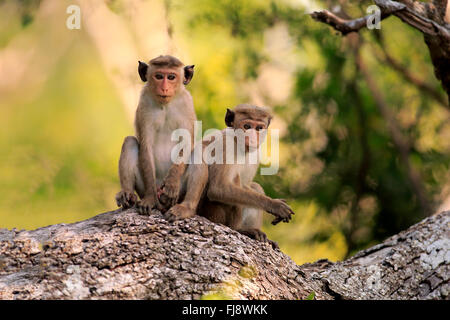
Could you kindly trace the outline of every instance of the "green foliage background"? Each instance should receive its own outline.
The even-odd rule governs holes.
[[[275,176],[257,176],[269,196],[288,199],[296,214],[291,223],[271,226],[268,219],[263,229],[299,264],[322,258],[338,260],[360,249],[372,245],[424,218],[383,118],[375,106],[373,98],[356,66],[350,38],[342,38],[325,25],[314,21],[304,12],[311,4],[326,9],[328,1],[298,1],[166,0],[161,2],[165,7],[173,43],[190,57],[189,63],[196,64],[196,73],[189,89],[193,96],[198,117],[203,123],[203,129],[224,127],[223,118],[226,108],[252,99],[252,84],[260,83],[264,67],[271,66],[276,81],[277,69],[290,73],[291,85],[280,79],[275,91],[289,88],[289,93],[282,99],[273,99],[262,90],[263,101],[274,108],[278,128],[283,132],[280,150],[280,172]],[[109,78],[91,37],[85,30],[68,30],[63,24],[55,31],[71,37],[69,48],[56,57],[51,69],[38,70],[46,75],[44,82],[23,89],[19,86],[0,92],[0,228],[30,229],[52,224],[78,221],[115,208],[114,195],[119,189],[117,164],[123,137],[133,133],[133,127],[115,86]],[[409,160],[420,173],[429,201],[436,210],[448,196],[450,133],[448,109],[411,84],[379,58],[381,34],[391,55],[443,95],[440,85],[434,77],[429,55],[421,35],[394,18],[383,21],[381,31],[362,31],[362,54],[385,99],[412,145]],[[0,2],[0,54],[23,33],[38,41],[45,31],[35,18],[45,1],[4,1]],[[371,1],[340,1],[349,15],[362,16]],[[108,10],[131,21],[134,17],[124,14],[127,1],[106,1]],[[289,46],[271,47],[270,30],[283,30]],[[41,54],[50,56],[59,43],[50,41]],[[54,13],[64,23],[68,13],[57,9]],[[9,74],[0,73],[0,78],[7,83]],[[363,177],[358,176],[364,162]],[[38,75],[30,73],[24,79]],[[286,56],[292,64],[282,60]],[[29,50],[38,50],[30,44]],[[135,59],[151,59],[146,56]]]

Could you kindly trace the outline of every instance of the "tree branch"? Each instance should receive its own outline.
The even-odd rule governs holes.
[[[381,21],[391,15],[395,15],[404,22],[428,35],[434,36],[438,35],[450,40],[450,30],[445,27],[440,25],[434,21],[424,16],[426,12],[424,5],[415,1],[403,0],[405,1],[375,0],[375,4],[380,8],[381,14]],[[320,22],[328,24],[338,31],[345,35],[351,32],[357,32],[361,29],[367,26],[367,21],[374,15],[368,15],[364,17],[350,20],[341,18],[327,10],[312,12],[311,17]]]
[[[212,293],[223,299],[305,299],[314,292],[315,299],[448,299],[450,288],[449,280],[450,270],[445,254],[450,248],[446,238],[447,226],[450,221],[450,211],[430,217],[380,244],[360,252],[348,260],[336,263],[323,259],[313,264],[297,265],[286,255],[268,245],[244,236],[233,230],[198,216],[170,224],[159,214],[148,216],[139,215],[133,208],[125,211],[118,210],[101,214],[90,219],[70,224],[53,225],[29,231],[0,229],[0,299],[183,299],[197,299]]]
[[[342,33],[342,35],[346,35],[352,32],[357,32],[361,29],[367,26],[367,21],[373,16],[371,15],[355,19],[346,19],[342,18],[331,12],[327,10],[321,10],[323,11],[318,11],[311,13],[311,17],[316,20],[330,25],[336,30]],[[381,16],[381,20],[382,20],[390,16],[391,14],[386,12],[382,12]]]
[[[434,72],[437,79],[441,81],[443,87],[447,94],[449,102],[445,104],[450,106],[450,27],[449,23],[450,19],[450,5],[448,0],[434,0],[433,3],[424,3],[419,1],[407,0],[392,1],[390,0],[375,0],[376,5],[380,8],[382,20],[390,15],[395,15],[407,24],[422,32],[424,36],[424,40],[428,47],[434,68]],[[318,21],[328,24],[345,35],[352,32],[357,32],[365,26],[370,16],[351,20],[349,19],[341,18],[327,10],[311,13],[312,18]]]
[[[359,207],[360,201],[363,195],[366,184],[366,178],[370,168],[371,162],[371,153],[367,135],[369,131],[367,125],[367,116],[364,111],[362,97],[357,85],[357,80],[351,83],[350,89],[355,98],[355,106],[358,118],[358,135],[360,146],[362,153],[356,178],[355,185],[355,195],[352,200],[349,212],[350,213],[349,226],[348,230],[344,230],[344,234],[346,238],[347,246],[347,250],[346,257],[348,258],[353,252],[357,243],[354,238],[359,224],[359,215],[360,211]]]
[[[359,45],[355,52],[355,57],[358,68],[365,80],[377,107],[385,120],[393,142],[399,153],[400,159],[405,168],[408,179],[410,181],[412,190],[415,195],[425,217],[433,212],[426,195],[425,189],[420,175],[411,164],[409,158],[410,144],[407,138],[403,135],[397,122],[394,116],[386,103],[382,93],[379,89],[371,75],[359,51]]]
[[[450,108],[447,99],[437,90],[429,84],[412,73],[390,54],[387,49],[382,33],[379,33],[379,42],[382,53],[382,55],[378,50],[374,50],[375,54],[379,60],[386,62],[391,68],[395,70],[407,81],[416,87],[421,91],[432,98],[441,105],[446,108]]]

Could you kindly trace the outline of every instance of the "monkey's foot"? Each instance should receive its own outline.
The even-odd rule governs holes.
[[[122,190],[123,191],[118,192],[115,197],[117,205],[118,206],[123,208],[124,209],[130,208],[134,206],[137,202],[137,197],[135,193]]]
[[[166,210],[172,207],[177,204],[179,196],[181,185],[181,183],[179,179],[170,179],[166,178],[163,182],[158,193],[158,197],[160,202],[164,207]]]
[[[267,236],[265,233],[258,229],[249,229],[245,230],[238,230],[238,232],[258,241],[260,241],[264,243],[267,243],[271,245],[273,249],[279,249],[279,247],[277,243],[267,238]]]
[[[193,217],[195,214],[195,210],[187,207],[181,204],[177,204],[167,211],[164,215],[164,217],[167,221],[172,222],[176,220],[188,218]]]
[[[149,215],[153,214],[158,211],[162,211],[162,207],[158,200],[159,199],[154,199],[153,197],[149,196],[150,197],[145,197],[138,202],[137,205],[138,212],[143,215]]]

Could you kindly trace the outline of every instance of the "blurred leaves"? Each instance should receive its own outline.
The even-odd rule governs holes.
[[[124,111],[112,87],[105,77],[92,47],[86,43],[81,42],[73,46],[55,67],[40,95],[31,101],[16,100],[16,104],[1,107],[8,109],[9,116],[0,120],[2,131],[0,143],[0,171],[2,175],[0,190],[3,196],[0,201],[0,215],[1,227],[35,228],[39,226],[57,223],[75,221],[92,216],[108,207],[113,209],[110,199],[114,197],[117,182],[116,168],[122,140],[131,130],[131,125],[124,120]]]

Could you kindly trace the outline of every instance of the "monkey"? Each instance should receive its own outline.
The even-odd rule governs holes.
[[[228,128],[221,131],[218,139],[223,139],[223,162],[206,164],[204,160],[197,164],[191,162],[185,172],[185,183],[183,200],[164,213],[164,217],[169,221],[191,217],[197,214],[217,223],[223,224],[243,234],[260,241],[270,243],[273,248],[278,248],[276,242],[269,240],[266,235],[261,229],[262,224],[263,210],[275,216],[271,224],[275,225],[280,222],[288,222],[294,213],[284,199],[273,199],[265,195],[263,188],[253,180],[259,165],[259,159],[252,164],[248,161],[250,154],[257,151],[265,136],[262,132],[266,132],[272,118],[267,108],[255,106],[248,104],[240,104],[232,110],[227,109],[225,121]],[[226,144],[230,140],[232,145],[233,159],[240,155],[245,157],[244,164],[227,163]],[[245,133],[244,148],[239,150],[238,139],[236,135],[227,140],[227,135],[233,134],[238,130]],[[205,137],[202,142],[195,147],[204,149],[214,140],[209,137]]]
[[[141,61],[138,62],[138,73],[141,79],[145,84],[141,91],[139,102],[135,114],[135,136],[128,136],[124,139],[119,160],[119,176],[121,191],[117,193],[116,198],[117,205],[125,209],[136,205],[140,214],[150,214],[153,209],[163,211],[175,204],[179,195],[181,180],[186,168],[186,163],[173,164],[171,160],[171,150],[175,143],[171,139],[172,131],[181,128],[186,129],[191,133],[192,141],[194,136],[194,123],[196,119],[192,96],[185,87],[192,79],[194,72],[194,65],[185,66],[179,59],[169,55],[162,55],[149,61],[148,64]]]

